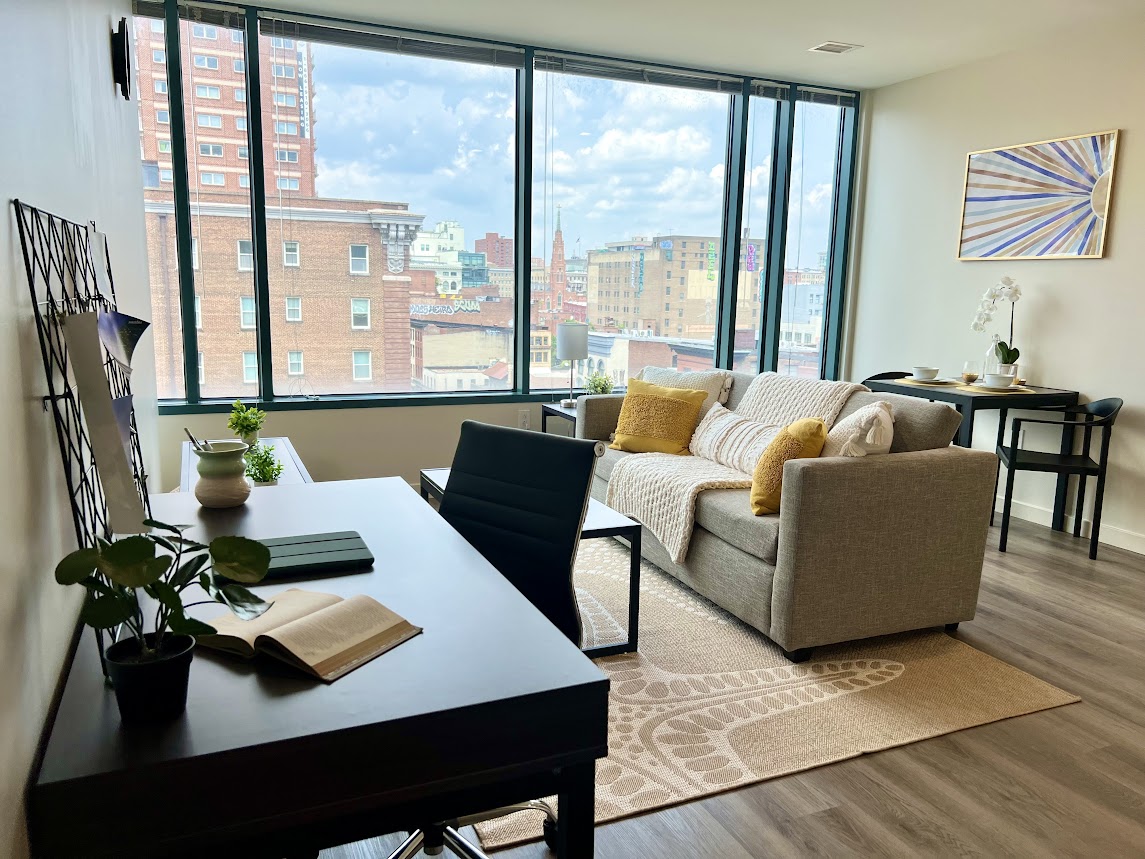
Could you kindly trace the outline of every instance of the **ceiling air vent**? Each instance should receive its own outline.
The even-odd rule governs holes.
[[[831,41],[827,41],[809,49],[810,52],[829,54],[844,54],[853,51],[862,47],[861,45]]]

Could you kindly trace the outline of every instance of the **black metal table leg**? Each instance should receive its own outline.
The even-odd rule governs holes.
[[[595,764],[591,762],[564,767],[560,770],[561,784],[558,797],[557,856],[561,859],[592,859],[594,847]]]
[[[955,440],[956,445],[966,448],[972,447],[973,435],[974,411],[973,399],[963,409],[959,409],[962,415],[962,420],[959,426]]]
[[[640,599],[641,543],[641,528],[638,524],[630,540],[630,575],[628,633],[629,651],[634,652],[638,650],[639,607]]]
[[[541,415],[541,430],[542,434],[547,432],[547,423],[548,415],[546,411],[542,408]]]
[[[1070,474],[1059,474],[1057,478],[1054,508],[1052,522],[1052,529],[1056,531],[1064,531],[1064,519],[1068,496]],[[1063,428],[1060,452],[1063,456],[1073,453],[1075,438],[1076,421],[1074,414],[1066,414]]]

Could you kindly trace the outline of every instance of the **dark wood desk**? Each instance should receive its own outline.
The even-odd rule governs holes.
[[[312,478],[288,437],[268,437],[259,441],[273,448],[277,458],[284,466],[283,472],[278,481],[278,485],[289,484],[312,483]],[[197,466],[198,461],[192,452],[192,444],[185,440],[182,444],[181,463],[181,478],[179,490],[183,492],[192,492],[198,479]]]
[[[423,634],[327,686],[266,658],[249,663],[199,648],[193,664],[187,713],[169,725],[145,730],[122,730],[112,691],[104,687],[91,633],[84,632],[27,803],[29,828],[36,856],[219,856],[284,857],[558,792],[560,799],[559,843],[565,857],[592,856],[594,761],[607,754],[607,678],[403,481],[396,478],[255,488],[244,507],[215,511],[200,509],[188,492],[152,496],[153,515],[160,520],[194,523],[198,538],[237,533],[257,538],[350,529],[359,531],[378,559],[374,571],[311,581],[305,587],[345,595],[369,593],[425,630]],[[266,595],[299,582],[278,582],[258,588]],[[195,615],[208,620],[220,609],[205,605]]]
[[[915,397],[952,404],[961,413],[963,418],[954,441],[957,445],[968,448],[972,446],[974,420],[976,412],[986,410],[999,410],[997,446],[1003,445],[1008,410],[1036,409],[1077,405],[1080,392],[1060,389],[1029,386],[1035,393],[974,393],[955,386],[926,386],[883,379],[864,382],[871,390]],[[1053,518],[1053,530],[1063,530],[1069,477],[1063,475],[1058,477]],[[1063,434],[1061,453],[1067,454],[1073,451],[1074,432],[1067,429]]]

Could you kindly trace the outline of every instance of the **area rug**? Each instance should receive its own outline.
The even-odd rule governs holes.
[[[596,767],[596,821],[600,823],[672,805],[784,775],[996,721],[1076,702],[1080,699],[938,631],[905,634],[815,650],[810,662],[792,666],[770,641],[647,562],[642,566],[639,653],[605,658],[596,662],[610,676],[609,753]],[[586,630],[586,646],[624,640],[628,578],[628,548],[613,540],[582,541],[576,567],[576,586]],[[522,812],[476,827],[486,849],[495,849],[541,838],[541,814]]]

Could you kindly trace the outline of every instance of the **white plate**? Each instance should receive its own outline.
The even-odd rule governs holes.
[[[960,380],[948,379],[937,379],[927,380],[914,378],[912,375],[905,378],[912,382],[919,384],[939,386],[947,386],[964,384]]]
[[[980,382],[972,385],[971,387],[980,388],[985,391],[992,392],[1000,392],[1015,391],[1020,392],[1025,390],[1023,386],[1015,385],[1010,385],[1002,387],[994,386],[990,386]]]

